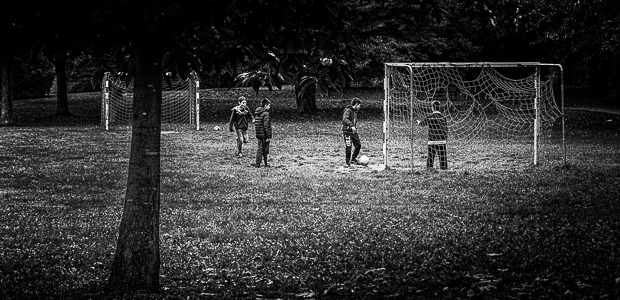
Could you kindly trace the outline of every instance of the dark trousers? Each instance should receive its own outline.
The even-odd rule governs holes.
[[[242,145],[248,142],[247,129],[238,129],[237,127],[236,131],[237,137],[236,141],[237,143],[238,152],[241,153],[242,151]]]
[[[258,141],[258,145],[256,157],[256,164],[258,167],[261,163],[261,160],[264,160],[264,164],[268,166],[267,159],[268,161],[269,147],[270,143],[269,141],[268,143],[266,139],[257,139]]]
[[[447,165],[446,146],[445,144],[438,144],[436,145],[428,145],[427,167],[428,169],[433,168],[434,162],[434,158],[436,155],[439,157],[440,167],[442,169],[447,169]]]
[[[357,157],[359,154],[361,148],[361,144],[358,133],[344,133],[343,136],[344,136],[345,148],[345,161],[347,162],[354,161]],[[352,147],[353,145],[354,149],[352,155],[351,154]]]

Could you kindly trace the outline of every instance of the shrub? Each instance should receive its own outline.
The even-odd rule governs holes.
[[[41,56],[34,59],[30,59],[28,54],[16,56],[13,65],[13,90],[15,99],[22,99],[43,97],[49,95],[55,76],[54,67],[49,61]]]

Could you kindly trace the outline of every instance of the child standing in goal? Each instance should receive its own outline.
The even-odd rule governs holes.
[[[429,114],[422,120],[417,121],[420,126],[428,126],[428,146],[427,169],[432,169],[434,164],[434,157],[438,155],[440,163],[440,168],[444,170],[447,169],[447,157],[446,153],[447,135],[447,119],[440,111],[440,101],[434,100],[431,104],[432,112]]]
[[[359,111],[361,104],[361,100],[357,98],[353,98],[350,105],[345,108],[343,115],[343,124],[342,128],[345,145],[345,161],[348,168],[352,164],[358,164],[357,157],[360,153],[361,145],[360,139],[357,130],[357,112]],[[353,153],[351,153],[352,145],[354,148]]]
[[[232,112],[229,123],[229,131],[236,132],[237,155],[242,158],[242,145],[248,142],[248,138],[247,133],[248,125],[250,121],[254,122],[254,117],[251,112],[247,105],[247,101],[245,97],[241,96],[238,100],[238,105],[232,108]]]

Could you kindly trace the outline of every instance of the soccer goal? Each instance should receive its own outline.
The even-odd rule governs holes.
[[[384,85],[383,160],[387,168],[426,168],[427,153],[436,141],[431,135],[433,128],[421,121],[434,111],[442,114],[443,124],[447,124],[447,137],[442,138],[446,151],[449,168],[501,168],[538,164],[542,145],[545,145],[545,160],[566,160],[566,150],[564,140],[564,96],[562,65],[533,62],[521,63],[385,63]],[[554,91],[554,82],[561,81],[559,90]],[[558,105],[556,94],[561,98]]]
[[[182,80],[169,74],[164,75],[162,79],[162,112],[161,119],[162,123],[190,124],[195,126],[196,130],[200,130],[200,125],[199,114],[200,108],[199,87],[200,83],[196,74],[193,71],[188,79]],[[108,71],[104,76],[102,84],[101,119],[102,124],[108,131],[110,126],[119,125],[131,125],[133,118],[133,83],[128,84],[117,78],[116,81]]]

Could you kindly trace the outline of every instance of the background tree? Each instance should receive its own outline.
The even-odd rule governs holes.
[[[329,0],[315,0],[286,2],[278,1],[263,1],[243,0],[234,2],[234,14],[227,21],[223,35],[236,42],[234,48],[221,51],[220,60],[226,61],[232,72],[239,62],[246,59],[259,61],[256,65],[262,65],[264,69],[260,72],[253,70],[242,74],[238,79],[243,83],[249,83],[256,88],[258,83],[263,83],[270,88],[279,87],[283,84],[290,84],[294,86],[298,113],[303,114],[316,114],[316,101],[315,92],[318,86],[319,92],[341,91],[347,81],[349,56],[355,45],[355,39],[343,31],[344,26],[342,22],[346,8],[341,2]],[[322,58],[330,59],[333,63],[329,65],[319,64]]]
[[[0,10],[0,125],[13,125],[13,94],[12,77],[13,51],[19,43],[21,27],[23,23],[23,15],[27,8],[20,4],[15,6],[14,9],[4,9]]]
[[[13,104],[11,76],[12,54],[9,50],[8,39],[3,33],[0,37],[0,125],[13,125]]]
[[[372,1],[364,0],[346,0],[346,4],[351,11],[345,17],[346,30],[361,41],[359,51],[355,52],[353,69],[356,76],[355,82],[356,86],[382,86],[384,63],[389,62],[433,61],[444,60],[457,60],[465,57],[475,50],[459,26],[460,18],[455,16],[450,18],[449,12],[454,11],[459,2],[436,0],[415,0],[411,1],[399,0]]]
[[[56,116],[67,116],[71,115],[68,102],[67,67],[68,61],[77,57],[83,53],[91,36],[89,31],[91,20],[91,4],[84,1],[62,1],[60,2],[48,2],[38,3],[34,8],[35,13],[29,15],[28,27],[38,51],[42,53],[54,66],[56,78],[56,96],[57,100],[56,111]]]
[[[27,47],[19,47],[17,52],[13,55],[12,74],[13,97],[15,100],[45,97],[49,95],[55,76],[54,66],[42,55],[34,56],[38,53]]]
[[[590,89],[590,93],[597,95],[602,95],[615,92],[614,98],[618,101],[619,90],[617,83],[620,78],[620,33],[618,29],[620,25],[620,2],[611,0],[592,0],[582,1],[572,0],[570,1],[556,1],[549,3],[558,5],[547,12],[549,23],[555,26],[549,26],[547,33],[554,43],[560,47],[559,59],[565,64],[569,75],[567,79],[578,84],[586,84]],[[580,77],[584,78],[582,82],[578,81]],[[580,73],[586,75],[581,77]]]

